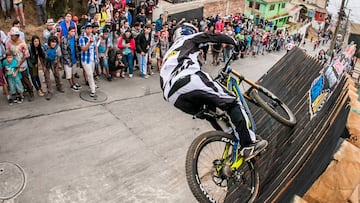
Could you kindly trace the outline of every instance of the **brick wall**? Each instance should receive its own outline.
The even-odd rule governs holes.
[[[214,16],[218,13],[219,13],[223,16],[230,15],[230,14],[234,15],[239,12],[242,13],[244,12],[245,4],[245,0],[218,0],[218,1],[206,3],[204,3],[204,16],[208,17],[209,16]],[[228,12],[227,9],[227,1],[229,1],[228,6]]]

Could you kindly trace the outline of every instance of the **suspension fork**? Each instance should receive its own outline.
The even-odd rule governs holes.
[[[251,124],[251,128],[253,132],[256,132],[256,125],[254,120],[252,116],[249,108],[245,100],[245,98],[241,92],[241,91],[239,86],[240,82],[245,78],[241,77],[239,82],[234,79],[235,78],[229,77],[228,82],[228,88],[229,90],[233,90],[238,97],[244,107],[246,114],[247,114]]]

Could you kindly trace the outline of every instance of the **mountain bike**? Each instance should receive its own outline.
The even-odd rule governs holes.
[[[187,182],[195,198],[200,202],[224,202],[227,195],[235,195],[238,202],[253,202],[257,196],[259,188],[259,175],[255,167],[255,158],[246,161],[240,154],[239,136],[236,131],[227,114],[219,109],[214,109],[204,106],[194,117],[216,122],[210,122],[216,131],[207,132],[202,134],[195,139],[190,146],[187,153],[185,166]],[[267,89],[247,79],[242,75],[231,68],[230,63],[233,55],[215,78],[214,80],[235,94],[241,102],[248,116],[249,127],[256,133],[256,125],[246,100],[262,108],[274,118],[285,125],[290,127],[296,125],[296,119],[292,111],[277,97]],[[245,81],[251,87],[246,91],[241,93],[240,84]],[[236,187],[236,191],[231,189]]]

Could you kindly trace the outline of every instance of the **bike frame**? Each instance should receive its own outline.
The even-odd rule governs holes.
[[[222,71],[227,75],[226,84],[226,88],[230,91],[234,93],[241,103],[244,108],[249,120],[248,121],[252,131],[256,133],[256,125],[253,117],[251,113],[248,105],[246,101],[246,99],[252,100],[251,99],[248,95],[241,92],[240,85],[241,82],[244,81],[253,87],[255,88],[259,87],[256,84],[251,81],[250,81],[245,78],[240,74],[233,70],[232,69],[230,65],[231,57],[227,62],[223,70]],[[239,142],[239,137],[235,129],[233,128],[233,132],[236,138],[233,146],[233,155],[232,162],[230,166],[231,170],[236,170],[241,166],[244,161],[243,157],[239,156],[238,150]],[[225,160],[226,159],[230,149],[230,145],[226,145],[222,158]],[[220,167],[218,170],[222,169]]]

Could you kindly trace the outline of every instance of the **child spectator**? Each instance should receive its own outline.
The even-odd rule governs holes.
[[[13,101],[9,93],[7,81],[6,83],[6,77],[5,79],[4,72],[6,70],[4,70],[2,62],[4,60],[0,60],[0,86],[4,87],[3,88],[3,92],[6,96],[8,101],[8,104],[11,105],[13,104]]]
[[[110,40],[109,37],[109,31],[106,29],[104,29],[102,35],[101,33],[97,42],[97,55],[99,58],[100,64],[100,68],[98,68],[98,71],[101,71],[101,73],[98,72],[97,74],[105,74],[107,78],[108,81],[111,81],[111,75],[109,74],[108,55],[109,49],[113,48]]]
[[[18,62],[16,58],[14,58],[14,55],[12,51],[8,50],[6,53],[6,58],[3,63],[4,68],[7,78],[9,84],[10,94],[12,95],[16,94],[16,102],[18,103],[22,103],[24,98],[23,91],[24,93],[24,88],[21,81],[20,67],[18,67]],[[11,101],[10,99],[9,104]]]
[[[52,71],[54,76],[58,92],[64,93],[64,90],[61,83],[60,78],[59,69],[61,54],[61,50],[59,45],[58,47],[58,40],[56,36],[50,36],[47,45],[44,46],[46,58],[45,56],[45,68],[44,72],[45,76],[45,80],[47,87],[47,92],[46,99],[49,100],[52,98],[53,94],[51,85],[50,74],[50,70]]]
[[[10,35],[10,39],[6,41],[6,50],[12,50],[15,57],[20,65],[21,80],[23,84],[30,96],[28,101],[32,101],[34,97],[33,87],[31,83],[28,75],[26,59],[30,56],[27,45],[24,40],[20,39],[20,31],[18,27],[12,27],[9,34]]]

